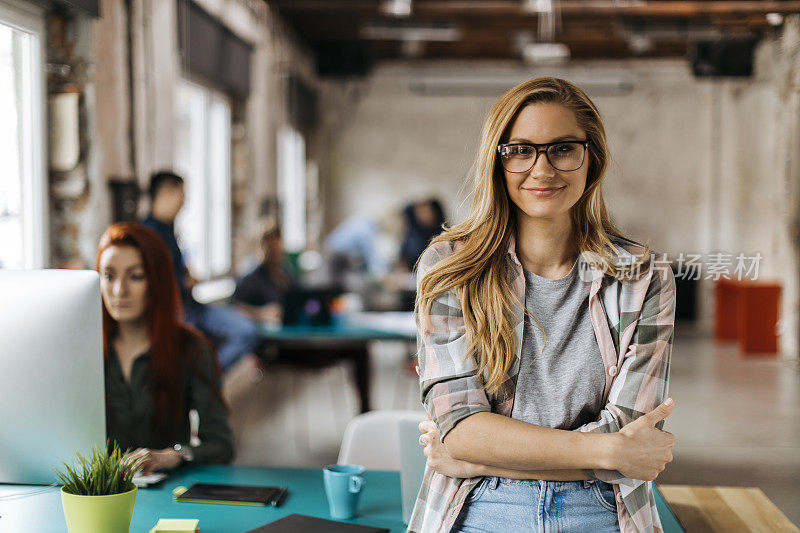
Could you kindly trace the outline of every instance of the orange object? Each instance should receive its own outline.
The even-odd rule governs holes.
[[[750,282],[742,285],[739,290],[738,317],[737,330],[740,349],[745,353],[763,353],[776,354],[778,350],[778,339],[777,324],[779,317],[781,290],[781,285],[777,283],[761,282],[762,283]]]
[[[715,312],[714,339],[724,341],[737,340],[738,310],[738,294],[739,282],[722,278],[716,281],[715,290]]]
[[[776,354],[778,350],[778,338],[777,325],[780,311],[781,283],[775,282],[744,280],[740,281],[720,279],[716,282],[715,299],[715,320],[714,335],[716,340],[737,340],[741,351],[746,354]]]

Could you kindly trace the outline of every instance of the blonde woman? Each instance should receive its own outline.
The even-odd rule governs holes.
[[[503,95],[486,118],[474,171],[474,205],[467,220],[436,237],[419,260],[417,310],[421,394],[431,420],[419,426],[428,464],[408,531],[435,532],[462,531],[588,531],[661,532],[651,483],[672,459],[673,435],[660,429],[674,406],[667,393],[674,320],[675,283],[669,266],[657,262],[648,248],[623,237],[611,222],[600,190],[609,158],[604,127],[596,106],[581,89],[566,80],[544,77],[523,82]]]

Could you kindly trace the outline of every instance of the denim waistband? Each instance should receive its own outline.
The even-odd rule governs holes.
[[[549,487],[553,490],[562,490],[580,487],[587,488],[597,481],[591,480],[557,481],[526,479],[518,479],[493,476],[487,476],[485,482],[489,484],[488,488],[496,488],[499,483],[535,486],[542,488]]]

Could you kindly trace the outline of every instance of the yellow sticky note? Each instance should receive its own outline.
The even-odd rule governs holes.
[[[195,533],[197,529],[199,521],[198,519],[160,519],[157,523],[150,531],[150,533]]]

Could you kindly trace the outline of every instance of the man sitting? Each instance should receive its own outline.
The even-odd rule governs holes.
[[[253,352],[259,341],[259,326],[247,317],[233,309],[217,305],[204,305],[195,300],[190,289],[197,283],[191,275],[185,263],[175,235],[174,222],[184,203],[184,180],[179,176],[171,172],[158,172],[151,176],[148,192],[151,200],[151,212],[141,223],[160,235],[171,252],[186,321],[206,333],[216,341],[218,358],[223,369],[227,369],[242,357]]]
[[[271,226],[264,231],[261,237],[262,262],[237,283],[235,292],[232,297],[240,311],[257,321],[279,324],[282,322],[286,293],[297,284],[286,266],[281,233],[279,226]]]

